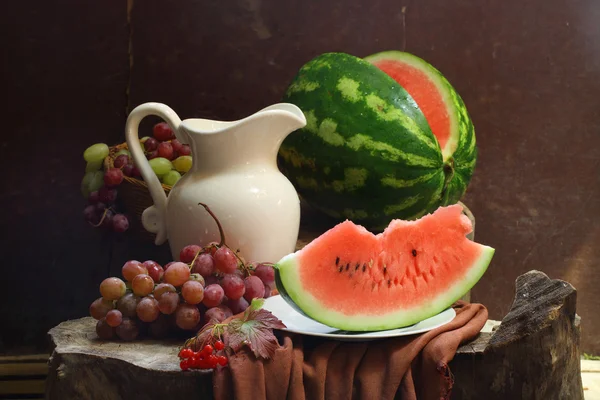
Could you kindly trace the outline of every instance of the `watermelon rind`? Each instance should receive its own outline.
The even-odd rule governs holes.
[[[307,117],[306,126],[290,134],[282,143],[278,156],[279,166],[307,204],[337,220],[350,219],[373,231],[382,231],[392,219],[414,220],[442,206],[456,203],[463,196],[473,171],[476,153],[474,139],[458,145],[453,157],[444,160],[441,149],[423,114],[414,100],[396,81],[368,61],[345,53],[325,53],[306,63],[300,70],[286,91],[283,101],[297,105]]]
[[[377,53],[366,57],[364,59],[374,64],[381,60],[392,61],[398,61],[409,65],[418,69],[425,74],[436,87],[446,106],[450,120],[450,137],[446,145],[442,150],[443,159],[446,160],[453,156],[456,151],[463,146],[475,148],[475,140],[474,127],[470,118],[466,107],[462,99],[458,93],[443,74],[432,65],[421,58],[413,54],[405,52],[392,50]]]
[[[304,289],[298,272],[300,267],[297,256],[298,252],[290,254],[282,258],[276,265],[275,271],[276,283],[279,293],[293,309],[306,316],[325,325],[342,330],[351,331],[378,331],[394,329],[409,326],[436,315],[448,308],[472,288],[481,278],[487,269],[496,250],[486,245],[478,245],[482,247],[479,257],[468,267],[465,275],[459,280],[454,283],[445,291],[411,308],[404,308],[400,305],[396,305],[394,311],[378,315],[359,314],[347,315],[323,306],[318,300]]]

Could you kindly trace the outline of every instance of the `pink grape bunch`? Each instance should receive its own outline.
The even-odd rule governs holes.
[[[110,339],[116,336],[123,340],[134,340],[147,323],[150,335],[157,338],[168,335],[173,325],[180,330],[197,332],[208,323],[220,323],[231,316],[244,312],[254,298],[268,298],[276,291],[274,266],[269,263],[246,263],[241,255],[226,245],[221,224],[208,207],[203,205],[216,221],[221,235],[221,243],[212,242],[203,247],[193,244],[184,247],[180,252],[178,261],[172,261],[163,267],[152,260],[141,262],[134,260],[127,261],[122,268],[123,279],[116,277],[106,278],[100,285],[101,297],[92,302],[89,312],[97,321],[96,332],[101,339]]]
[[[204,294],[204,281],[202,277],[190,273],[189,265],[179,262],[171,262],[164,267],[152,260],[145,261],[129,260],[122,267],[122,278],[114,277],[106,278],[100,285],[100,297],[91,304],[89,310],[91,316],[97,320],[96,331],[101,339],[111,339],[117,337],[123,340],[133,340],[139,337],[142,331],[147,331],[151,337],[160,338],[168,336],[175,329],[186,331],[199,329],[201,320],[199,306]]]
[[[267,298],[271,296],[275,287],[273,266],[268,263],[245,263],[242,257],[227,246],[212,243],[203,248],[198,245],[188,245],[181,250],[179,257],[180,261],[190,265],[192,273],[203,277],[206,284],[202,304],[205,309],[206,321],[221,322],[230,316],[245,311],[251,302],[253,298]]]
[[[97,228],[104,228],[120,233],[127,231],[131,220],[122,212],[118,212],[121,208],[118,202],[118,187],[126,177],[142,179],[139,169],[134,164],[130,152],[126,149],[122,149],[111,155],[113,167],[104,169],[104,159],[111,153],[108,145],[100,142],[87,148],[83,153],[86,163],[86,172],[81,184],[81,190],[87,201],[84,211],[84,219],[91,225]],[[175,133],[164,121],[153,126],[153,137],[145,137],[140,140],[145,155],[148,160],[157,159],[150,164],[153,170],[164,184],[173,185],[190,169],[192,162],[190,145],[180,143],[175,137]]]
[[[101,339],[112,339],[117,337],[123,340],[132,340],[138,338],[143,328],[148,328],[149,335],[156,338],[166,337],[175,328],[180,330],[198,332],[206,323],[219,323],[234,315],[245,311],[253,298],[265,298],[270,296],[274,287],[274,271],[272,265],[259,263],[255,266],[243,264],[230,249],[212,244],[203,249],[195,245],[186,246],[181,252],[180,261],[171,262],[163,267],[153,260],[142,262],[130,259],[122,267],[123,279],[116,277],[106,278],[100,285],[100,297],[91,304],[89,310],[91,316],[97,320],[96,331]]]

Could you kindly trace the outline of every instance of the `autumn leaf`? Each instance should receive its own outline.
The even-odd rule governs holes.
[[[268,359],[272,357],[279,346],[277,339],[273,333],[273,329],[278,329],[285,328],[284,324],[270,312],[261,308],[264,301],[263,299],[254,299],[246,311],[241,319],[235,319],[229,322],[227,329],[229,346],[236,352],[245,345],[249,347],[256,357]]]

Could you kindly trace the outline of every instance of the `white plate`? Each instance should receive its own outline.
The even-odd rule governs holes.
[[[263,307],[272,313],[286,325],[286,331],[307,335],[324,337],[344,341],[364,341],[417,334],[429,331],[445,324],[453,320],[456,314],[453,308],[449,308],[434,316],[410,326],[402,328],[390,330],[369,332],[349,332],[343,331],[324,325],[305,316],[299,313],[290,306],[280,295],[276,295],[265,300]]]

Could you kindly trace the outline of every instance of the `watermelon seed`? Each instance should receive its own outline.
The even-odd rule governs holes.
[[[417,252],[416,249],[413,249],[412,252],[413,257],[416,257],[417,256]]]
[[[387,283],[388,283],[388,287],[391,287],[391,280],[388,280]]]
[[[360,265],[358,262],[355,266],[355,271],[357,271],[359,269]]]
[[[340,258],[338,257],[336,257],[336,261],[335,262],[336,266],[338,266],[340,261]]]
[[[340,273],[343,271],[343,266],[340,266],[338,270]]]
[[[387,272],[387,268],[385,265],[383,268],[383,273],[386,274]]]
[[[348,262],[345,267],[345,270],[348,271],[350,266],[350,265]]]
[[[363,274],[366,270],[366,264],[363,264],[362,268]]]

